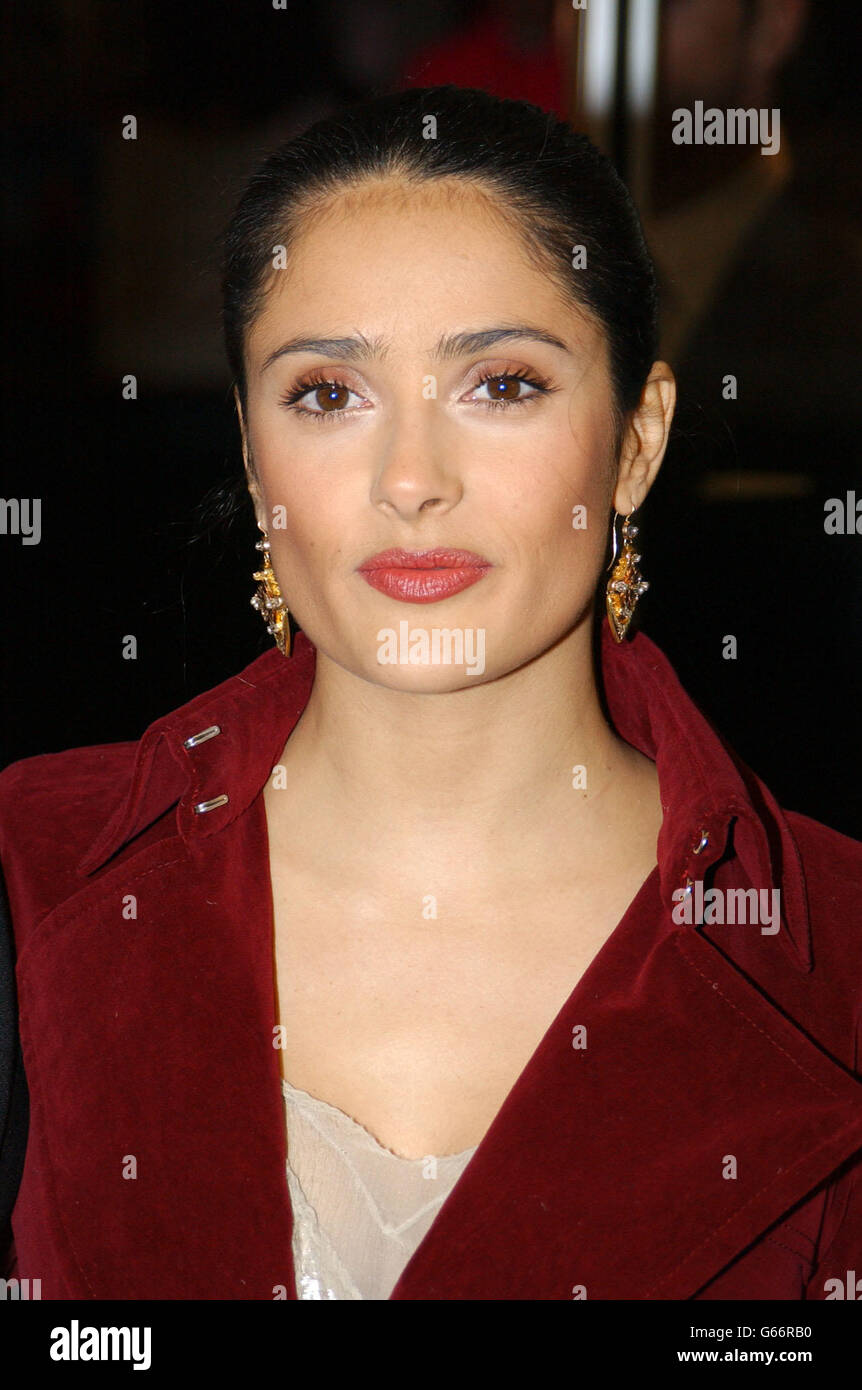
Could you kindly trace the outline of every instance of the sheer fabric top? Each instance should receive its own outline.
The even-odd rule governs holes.
[[[475,1146],[458,1154],[406,1159],[385,1148],[362,1126],[336,1107],[282,1081],[288,1137],[287,1179],[294,1220],[293,1251],[298,1300],[387,1300],[405,1267],[433,1223],[437,1213],[476,1150]]]

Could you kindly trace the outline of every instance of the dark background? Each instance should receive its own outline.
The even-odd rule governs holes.
[[[214,485],[242,474],[238,435],[220,339],[218,284],[219,237],[244,180],[264,154],[309,121],[355,99],[414,80],[446,80],[445,54],[467,26],[498,23],[506,5],[331,0],[277,11],[268,3],[111,3],[107,0],[70,0],[61,4],[7,6],[2,35],[6,84],[3,154],[3,496],[42,498],[42,543],[0,534],[3,607],[0,763],[78,745],[137,738],[152,720],[241,669],[271,642],[250,606],[256,535],[250,507],[226,531],[201,505]],[[804,41],[782,73],[781,107],[799,162],[792,188],[746,244],[712,314],[678,364],[681,410],[663,474],[643,510],[644,629],[665,650],[694,698],[784,804],[862,838],[859,717],[862,535],[825,536],[824,501],[853,487],[862,501],[859,441],[862,422],[862,201],[859,182],[860,58],[857,6],[818,0]],[[806,473],[812,487],[799,499],[704,500],[703,475],[755,469]],[[736,370],[746,387],[744,409],[727,409],[717,398],[715,380]],[[502,60],[497,90],[518,97],[519,68]],[[738,661],[720,657],[725,633],[739,637]],[[122,377],[136,375],[138,399],[122,399]],[[121,139],[122,120],[137,116],[138,140]],[[137,638],[137,660],[122,659],[123,638]]]

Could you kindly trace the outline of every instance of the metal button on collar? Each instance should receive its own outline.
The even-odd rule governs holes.
[[[194,805],[194,810],[195,814],[202,814],[228,803],[230,797],[226,794],[222,794],[213,798],[201,802]]]
[[[709,838],[708,833],[704,828],[700,832],[700,837],[698,841],[692,848],[691,853],[695,855],[699,855],[706,849],[709,844]],[[681,885],[686,895],[692,894],[693,889],[693,881],[690,875],[686,873],[683,878]]]
[[[195,747],[213,737],[217,736],[221,731],[220,726],[213,725],[187,739],[183,743],[183,748],[190,749]]]
[[[191,749],[222,733],[219,725],[212,725],[185,740],[182,746],[186,749]],[[203,814],[228,803],[230,797],[226,794],[222,794],[200,802],[194,805],[193,809],[195,814]]]

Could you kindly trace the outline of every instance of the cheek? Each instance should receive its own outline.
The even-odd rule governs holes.
[[[518,506],[495,510],[495,531],[501,540],[504,563],[508,566],[501,592],[530,618],[536,630],[552,632],[588,605],[601,577],[608,536],[605,511],[606,489],[594,459],[570,459],[563,469],[556,458],[535,461],[530,477],[531,486],[518,493]]]
[[[538,442],[523,459],[517,476],[516,503],[513,511],[522,544],[531,547],[561,549],[573,565],[582,565],[585,558],[600,554],[605,543],[613,477],[608,466],[608,432],[605,424],[597,420],[578,424],[564,435],[559,432],[551,439]]]
[[[344,506],[344,489],[334,486],[327,490],[327,477],[334,478],[334,473],[323,464],[311,468],[308,454],[303,454],[293,445],[287,450],[279,440],[259,435],[254,454],[267,526],[274,549],[310,557],[316,549],[326,548],[326,540],[344,534],[344,518],[338,514]]]
[[[358,509],[367,498],[368,480],[373,470],[375,448],[367,430],[354,431],[336,424],[286,422],[281,412],[261,402],[255,418],[252,445],[265,508],[276,529],[303,548],[314,548],[315,536],[324,541],[349,535],[348,520],[355,529]]]
[[[275,564],[283,574],[285,582],[292,587],[309,585],[313,589],[322,585],[333,564],[337,564],[347,539],[355,528],[355,513],[352,527],[346,515],[338,507],[339,497],[329,499],[303,475],[292,478],[290,485],[281,484],[273,495],[273,504],[276,509],[270,536]]]

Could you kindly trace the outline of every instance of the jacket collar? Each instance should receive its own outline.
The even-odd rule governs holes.
[[[683,689],[668,659],[643,632],[618,646],[603,623],[600,641],[600,674],[609,716],[620,736],[656,763],[664,816],[657,846],[662,901],[670,908],[675,890],[703,877],[705,870],[723,856],[732,832],[733,850],[753,887],[781,890],[781,942],[795,965],[809,971],[813,965],[805,883],[798,850],[783,813],[767,788],[725,743]],[[130,784],[121,801],[77,868],[88,876],[166,812],[177,806],[177,829],[188,847],[214,836],[247,810],[264,786],[308,700],[314,677],[317,650],[301,631],[287,660],[273,647],[238,674],[152,723],[138,743]]]

